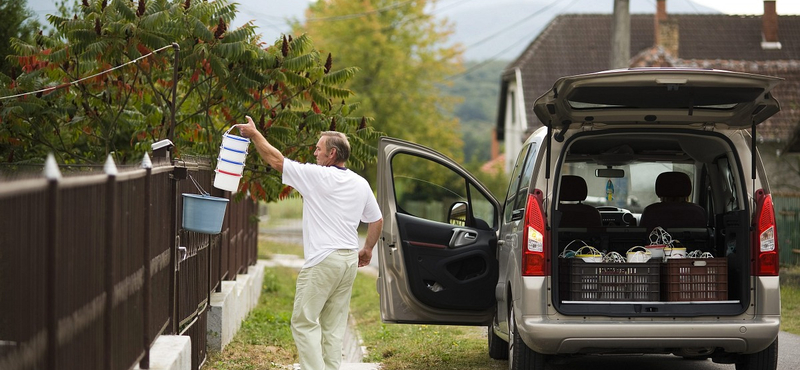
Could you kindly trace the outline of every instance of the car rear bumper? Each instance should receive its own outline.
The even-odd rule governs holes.
[[[755,353],[768,347],[778,335],[781,316],[768,316],[756,320],[728,321],[722,322],[718,320],[677,322],[672,320],[646,321],[611,320],[603,321],[581,320],[542,320],[542,316],[525,316],[518,323],[518,331],[523,340],[531,349],[544,354],[559,354],[621,352],[672,352],[677,349],[696,348],[718,348],[731,353]]]

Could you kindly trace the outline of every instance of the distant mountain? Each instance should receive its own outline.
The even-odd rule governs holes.
[[[542,30],[557,15],[565,13],[602,13],[609,14],[613,12],[613,0],[532,0],[454,1],[440,0],[432,11],[439,17],[449,19],[454,26],[454,33],[450,40],[466,46],[465,60],[484,60],[491,59],[510,60],[516,57]],[[264,40],[269,41],[276,39],[283,32],[289,32],[289,27],[284,20],[288,18],[302,18],[310,0],[232,0],[238,4],[239,15],[232,25],[236,27],[252,20],[262,33]],[[667,13],[720,13],[719,11],[695,3],[690,0],[667,0]],[[56,12],[56,0],[28,0],[28,7],[38,15],[43,24],[47,24],[45,16]],[[655,0],[630,0],[630,13],[655,13]]]

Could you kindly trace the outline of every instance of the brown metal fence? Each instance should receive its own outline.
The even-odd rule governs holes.
[[[781,193],[773,195],[778,236],[779,256],[781,264],[786,265],[800,265],[800,194]]]
[[[128,369],[137,364],[149,368],[149,349],[160,334],[182,334],[192,337],[192,369],[199,368],[206,356],[206,313],[211,292],[219,288],[221,279],[231,280],[256,262],[257,225],[253,221],[258,205],[248,199],[229,201],[221,235],[210,235],[186,231],[181,228],[182,193],[198,194],[199,190],[187,179],[189,175],[214,196],[223,197],[229,194],[212,188],[213,172],[205,165],[174,167],[170,165],[149,169],[136,169],[112,175],[93,174],[53,179],[35,179],[0,183],[0,355],[0,370],[42,369]]]

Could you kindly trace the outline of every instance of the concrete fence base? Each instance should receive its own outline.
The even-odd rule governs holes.
[[[211,294],[207,323],[207,347],[209,351],[221,352],[226,345],[230,343],[250,311],[257,305],[261,293],[264,276],[264,261],[259,261],[253,266],[249,266],[247,274],[238,274],[235,281],[222,281],[221,292]]]
[[[221,352],[226,345],[230,343],[249,312],[258,304],[263,284],[265,261],[259,261],[253,266],[248,267],[247,274],[238,274],[235,281],[222,281],[221,286],[221,292],[211,294],[207,318],[207,350]],[[192,357],[191,348],[191,340],[189,336],[171,335],[161,335],[157,339],[150,351],[150,369],[161,370],[191,370]],[[140,370],[138,365],[133,369]]]
[[[150,364],[149,369],[154,370],[190,370],[192,362],[191,349],[191,340],[189,336],[173,335],[161,335],[156,340],[153,346],[150,350]],[[140,370],[139,364],[133,369]]]

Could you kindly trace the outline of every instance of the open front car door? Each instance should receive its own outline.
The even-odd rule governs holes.
[[[392,138],[382,138],[378,147],[378,201],[384,217],[382,239],[378,246],[379,272],[378,287],[382,320],[386,322],[409,323],[475,325],[486,325],[491,322],[495,304],[495,288],[498,278],[498,267],[496,255],[499,207],[497,201],[485,187],[459,165],[441,154],[419,145]]]

